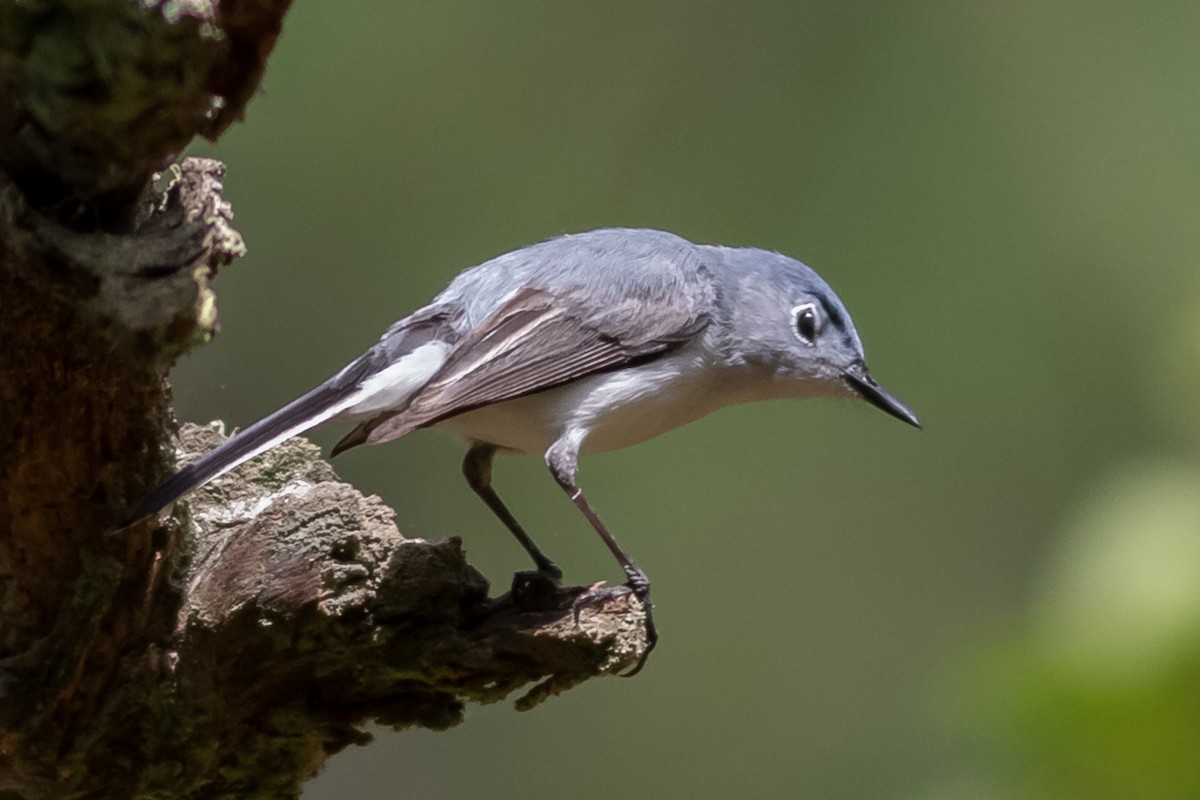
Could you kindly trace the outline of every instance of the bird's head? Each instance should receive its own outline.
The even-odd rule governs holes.
[[[770,381],[771,393],[781,396],[846,395],[857,396],[898,419],[920,428],[919,419],[909,408],[869,376],[863,346],[849,314],[839,297],[815,271],[798,261],[777,253],[754,249],[715,248],[724,263],[722,274],[723,311],[727,316],[722,327],[729,338],[727,348],[732,360],[739,361]]]

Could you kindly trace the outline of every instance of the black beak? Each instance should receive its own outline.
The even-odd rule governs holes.
[[[922,427],[918,418],[908,407],[873,380],[870,376],[864,364],[860,362],[846,369],[844,373],[848,385],[857,392],[868,402],[887,413],[919,429]]]

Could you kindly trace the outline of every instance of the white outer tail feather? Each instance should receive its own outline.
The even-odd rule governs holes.
[[[442,366],[451,348],[450,344],[440,341],[432,341],[416,348],[402,358],[366,379],[352,398],[352,403],[344,408],[348,417],[370,417],[382,412],[402,409],[416,392],[427,384]]]
[[[174,474],[150,492],[119,527],[125,527],[140,519],[160,511],[182,495],[228,472],[288,439],[338,416],[371,417],[384,412],[402,410],[414,394],[422,388],[441,367],[451,346],[445,342],[433,341],[422,345],[363,381],[361,385],[343,397],[316,411],[298,416],[287,426],[245,451],[240,448],[251,442],[276,420],[282,421],[308,407],[322,405],[321,395],[339,391],[327,383],[249,426],[197,461]]]

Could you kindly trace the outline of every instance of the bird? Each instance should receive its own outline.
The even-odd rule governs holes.
[[[554,480],[580,510],[624,570],[626,585],[591,592],[581,602],[621,589],[646,602],[648,647],[635,673],[658,638],[649,613],[650,579],[609,532],[577,483],[579,456],[629,447],[696,420],[723,406],[777,398],[856,397],[919,429],[918,416],[870,376],[861,339],[843,302],[814,270],[788,255],[757,248],[697,244],[669,232],[647,229],[609,228],[558,236],[493,258],[461,272],[429,304],[394,322],[374,345],[318,386],[246,428],[150,490],[126,516],[122,528],[161,512],[181,496],[290,438],[338,418],[355,424],[332,450],[332,456],[362,444],[382,444],[429,426],[451,430],[467,441],[462,470],[467,482],[533,559],[537,574],[557,584],[563,572],[534,542],[492,486],[492,464],[496,454],[540,455]]]

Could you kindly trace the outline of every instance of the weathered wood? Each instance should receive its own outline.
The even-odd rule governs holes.
[[[543,590],[488,600],[486,581],[465,562],[457,543],[408,540],[396,532],[389,509],[338,481],[311,445],[295,439],[195,493],[169,516],[116,532],[112,524],[180,458],[190,458],[220,441],[214,429],[185,427],[177,439],[165,374],[176,357],[218,330],[212,278],[245,250],[221,188],[222,165],[195,158],[154,173],[195,134],[214,136],[240,115],[255,90],[288,4],[286,0],[22,2],[0,0],[0,795],[20,798],[294,796],[330,753],[363,739],[365,722],[442,728],[460,720],[464,702],[490,702],[533,684],[517,704],[524,709],[591,676],[612,674],[635,664],[646,646],[643,607],[627,594],[572,611],[579,589],[530,584]]]

